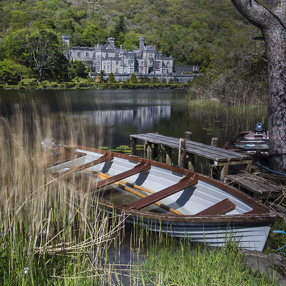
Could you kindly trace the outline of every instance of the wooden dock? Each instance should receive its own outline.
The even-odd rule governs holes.
[[[242,172],[242,173],[234,175],[227,175],[224,180],[225,183],[231,184],[237,187],[246,192],[250,195],[259,200],[274,199],[279,198],[282,194],[282,190],[281,185],[276,184],[276,183],[262,177],[258,175],[252,174],[246,172]]]
[[[222,181],[228,173],[229,165],[246,165],[246,170],[249,171],[251,170],[252,160],[251,156],[239,153],[214,146],[209,145],[193,141],[189,139],[166,136],[156,133],[146,133],[142,134],[136,134],[130,135],[132,155],[136,155],[136,146],[138,139],[145,142],[146,157],[149,159],[153,159],[152,156],[154,150],[152,146],[156,147],[161,146],[165,150],[166,158],[166,163],[171,165],[172,163],[171,156],[173,148],[174,149],[178,150],[179,154],[178,159],[178,165],[184,167],[185,167],[186,163],[186,156],[188,156],[190,160],[189,169],[193,169],[193,164],[191,161],[194,156],[199,156],[208,159],[213,166],[222,167],[220,174],[220,178]]]

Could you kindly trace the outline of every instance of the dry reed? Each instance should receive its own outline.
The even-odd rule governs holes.
[[[80,125],[80,121],[74,122],[71,116],[67,117],[62,114],[53,117],[46,106],[38,106],[34,103],[28,107],[19,105],[14,111],[14,115],[7,119],[1,117],[0,126],[0,214],[0,236],[2,249],[9,246],[12,258],[18,236],[22,234],[25,242],[23,251],[28,256],[50,254],[48,255],[63,254],[67,256],[75,256],[80,253],[82,257],[79,268],[78,275],[84,270],[88,269],[88,275],[99,276],[101,261],[109,244],[122,229],[124,220],[119,216],[113,218],[112,222],[106,214],[98,208],[96,197],[70,190],[61,181],[49,177],[44,171],[43,157],[41,147],[41,141],[46,137],[55,137],[59,140],[68,140],[66,143],[77,144],[77,137],[85,138],[84,132]],[[34,154],[41,154],[37,163],[31,159]]]

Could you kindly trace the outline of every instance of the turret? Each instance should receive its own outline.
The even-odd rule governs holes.
[[[140,36],[139,39],[139,44],[140,50],[143,50],[144,49],[145,41],[145,37],[144,36]]]

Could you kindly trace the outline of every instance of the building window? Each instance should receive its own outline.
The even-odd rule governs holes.
[[[87,51],[86,53],[86,57],[89,57],[89,53]]]
[[[97,58],[96,57],[95,53],[93,53],[93,59]]]
[[[77,52],[77,56],[80,57],[81,53],[79,52]]]
[[[119,65],[119,61],[117,59],[116,64],[117,65]]]

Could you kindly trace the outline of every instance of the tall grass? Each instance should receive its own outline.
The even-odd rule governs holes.
[[[239,286],[243,285],[247,286],[252,285],[279,285],[275,278],[275,272],[270,270],[268,274],[253,273],[246,265],[245,259],[235,244],[231,242],[223,248],[208,248],[201,244],[192,244],[188,241],[180,240],[167,240],[160,243],[154,239],[148,250],[148,258],[141,269],[145,273],[144,278],[146,285],[162,285],[166,286],[170,285],[186,285],[190,286],[205,285],[224,285]],[[155,281],[157,281],[153,284],[148,284]]]
[[[82,129],[72,121],[68,122],[62,115],[52,118],[48,108],[35,106],[20,106],[14,111],[14,115],[7,119],[1,118],[0,125],[0,230],[0,285],[44,285],[48,284],[59,285],[93,285],[105,280],[109,274],[102,266],[102,260],[109,245],[123,226],[123,219],[119,217],[110,218],[98,208],[96,197],[67,189],[67,185],[58,180],[50,178],[44,171],[44,157],[41,152],[41,141],[46,137],[58,136],[68,140],[68,143],[75,143]],[[38,160],[32,161],[33,154],[41,154]],[[84,135],[80,134],[81,140]]]

